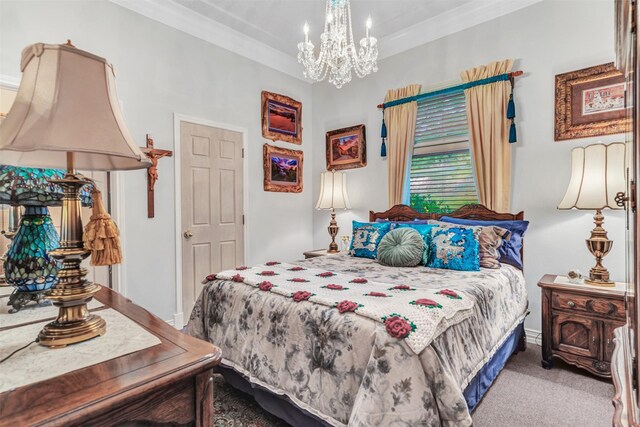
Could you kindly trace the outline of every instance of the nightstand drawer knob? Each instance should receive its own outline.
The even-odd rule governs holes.
[[[569,306],[567,307],[574,308],[576,305],[577,304],[573,301],[568,301],[567,305]]]

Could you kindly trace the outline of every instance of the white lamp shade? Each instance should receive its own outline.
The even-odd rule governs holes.
[[[341,172],[323,172],[321,175],[321,185],[319,198],[315,209],[351,209],[351,207],[346,189],[346,175]]]
[[[52,45],[37,43],[24,49],[22,53],[21,69],[23,74],[17,95],[10,111],[0,126],[0,164],[46,168],[67,168],[67,152],[75,152],[75,167],[84,170],[122,170],[146,168],[150,166],[150,162],[135,143],[124,122],[115,92],[114,73],[112,67],[105,59],[68,45]]]
[[[625,145],[622,143],[596,144],[585,147],[577,147],[572,150],[572,170],[570,182],[565,195],[557,209],[572,209],[595,210],[607,208],[614,209],[623,209],[614,202],[615,195],[619,192],[624,192],[626,188],[625,171]]]

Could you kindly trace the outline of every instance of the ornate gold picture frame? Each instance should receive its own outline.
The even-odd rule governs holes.
[[[285,149],[274,146],[268,144],[264,144],[263,151],[264,191],[298,193],[302,192],[303,186],[303,151]]]
[[[365,125],[362,124],[354,126],[330,131],[326,133],[326,158],[327,170],[336,170],[358,168],[366,166],[367,162],[366,153],[366,138]]]
[[[278,140],[300,145],[302,142],[302,129],[301,125],[302,103],[286,96],[264,91],[262,91],[262,136],[267,139],[274,141]]]
[[[556,141],[599,136],[626,132],[626,122],[625,81],[621,72],[614,67],[613,62],[562,74],[556,75],[555,80],[555,132],[554,137]]]

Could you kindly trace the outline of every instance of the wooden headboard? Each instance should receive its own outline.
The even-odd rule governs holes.
[[[516,214],[506,213],[499,213],[489,209],[483,205],[479,204],[468,204],[450,213],[422,213],[418,212],[406,205],[398,204],[386,211],[382,212],[369,211],[369,221],[374,222],[378,219],[382,219],[392,221],[411,221],[415,219],[425,220],[426,219],[437,220],[444,216],[477,220],[524,220],[524,212],[522,211]],[[523,260],[523,247],[520,252],[521,258]]]
[[[391,221],[411,221],[415,219],[428,219],[437,220],[444,216],[477,220],[524,220],[524,212],[520,212],[516,214],[506,213],[499,213],[489,209],[483,205],[477,204],[469,204],[462,207],[451,213],[422,213],[418,212],[406,205],[398,204],[386,211],[382,212],[369,211],[369,221],[374,222],[378,219],[383,219]]]

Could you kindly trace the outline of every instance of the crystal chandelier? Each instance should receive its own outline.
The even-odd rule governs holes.
[[[304,76],[321,82],[329,73],[329,82],[340,88],[352,79],[352,67],[360,78],[377,71],[377,61],[378,51],[376,38],[370,36],[371,18],[366,19],[366,37],[360,40],[359,49],[356,50],[352,30],[350,4],[349,0],[327,0],[324,31],[320,37],[320,48],[318,58],[314,54],[314,45],[308,40],[309,27],[306,21],[304,27],[305,41],[298,44],[298,62],[305,66]]]

